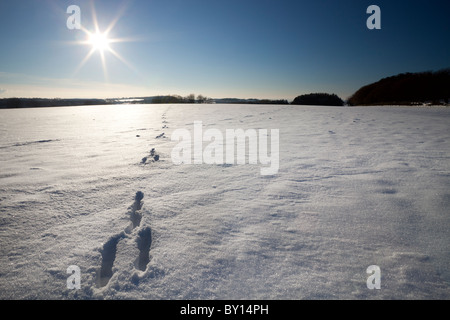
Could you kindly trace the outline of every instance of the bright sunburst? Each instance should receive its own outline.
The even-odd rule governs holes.
[[[110,44],[110,39],[109,39],[107,34],[105,33],[95,32],[97,33],[92,33],[88,35],[88,42],[93,46],[91,47],[97,51],[103,52],[110,49],[109,42]]]
[[[97,16],[92,1],[92,16],[94,24],[95,32],[88,31],[85,27],[81,27],[81,29],[86,35],[86,40],[77,42],[77,43],[89,46],[91,49],[78,66],[75,71],[76,74],[92,56],[97,52],[100,54],[101,61],[105,78],[107,80],[107,75],[106,58],[105,54],[110,53],[131,69],[135,71],[135,69],[120,55],[112,48],[110,44],[120,42],[124,42],[133,41],[130,39],[125,39],[111,38],[110,33],[118,21],[125,10],[124,6],[117,16],[109,25],[105,31],[101,31],[97,20]]]

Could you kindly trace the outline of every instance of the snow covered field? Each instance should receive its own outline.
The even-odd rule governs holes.
[[[0,110],[0,299],[450,299],[450,108],[416,107],[325,107],[234,105],[117,105],[11,110]],[[261,164],[173,164],[170,154],[177,142],[171,140],[172,131],[182,128],[193,130],[193,121],[202,121],[204,129],[279,129],[279,169],[276,175],[260,175]],[[381,268],[381,289],[368,290],[366,268],[375,264]],[[79,266],[81,274],[81,289],[67,289],[67,269],[70,265]],[[141,203],[134,198],[139,190],[145,195]]]

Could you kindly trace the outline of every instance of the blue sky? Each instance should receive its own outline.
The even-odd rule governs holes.
[[[298,95],[313,92],[337,93],[344,100],[362,86],[398,73],[437,70],[450,67],[450,1],[417,1],[343,0],[339,1],[225,0],[22,0],[0,2],[1,49],[0,54],[0,97],[45,97],[54,98],[151,96],[161,94],[201,94],[216,98],[232,97],[247,98],[293,99]],[[71,5],[78,5],[81,10],[81,24],[87,30],[93,33],[96,17],[101,31],[105,31],[112,21],[116,21],[108,37],[127,41],[109,43],[115,54],[105,50],[103,64],[100,52],[93,52],[83,65],[82,62],[92,49],[92,45],[80,43],[88,37],[84,31],[67,29],[66,22],[69,17],[65,10]],[[367,7],[373,4],[381,8],[381,30],[370,30],[366,27]]]

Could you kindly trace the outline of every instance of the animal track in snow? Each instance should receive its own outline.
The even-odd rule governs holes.
[[[123,234],[119,234],[114,236],[104,244],[102,251],[102,261],[101,268],[99,274],[99,278],[98,283],[99,287],[103,287],[107,285],[113,274],[113,270],[112,270],[116,256],[117,249],[117,245],[120,239],[123,238]]]
[[[164,129],[169,127],[166,125],[168,122],[167,120],[166,122],[166,114],[165,112],[162,116],[162,122],[163,126],[162,128]]]
[[[139,270],[144,271],[146,270],[147,265],[150,261],[150,249],[152,241],[151,227],[144,227],[146,228],[140,230],[138,234],[137,243],[137,244],[139,251],[139,255],[136,261],[135,265]]]
[[[130,216],[131,224],[124,230],[127,234],[131,233],[131,231],[137,227],[139,227],[142,219],[142,215],[141,211],[142,205],[143,205],[142,200],[144,196],[142,192],[138,191],[135,196],[135,200],[132,206],[131,205]]]
[[[152,148],[149,155],[143,158],[142,157],[141,164],[146,164],[154,162],[159,161],[160,157],[160,156],[157,152],[156,154],[155,148]]]
[[[156,136],[156,139],[162,138],[166,138],[165,133],[161,133],[160,135]]]
[[[136,242],[139,254],[134,263],[135,268],[140,270],[145,271],[150,260],[150,249],[152,242],[152,232],[149,226],[142,227],[137,233],[133,232],[133,231],[141,226],[142,218],[141,210],[143,205],[144,194],[140,191],[135,194],[134,202],[130,208],[130,225],[126,227],[124,231],[111,237],[103,246],[101,251],[102,261],[98,275],[97,284],[99,288],[105,287],[108,284],[114,273],[113,268],[116,257],[118,244],[122,239],[136,237]]]

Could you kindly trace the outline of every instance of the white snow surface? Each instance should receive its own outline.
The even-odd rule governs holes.
[[[124,105],[0,110],[0,299],[386,299],[450,299],[450,107],[336,107],[245,105],[218,105]],[[276,175],[262,176],[259,164],[212,165],[208,164],[175,165],[171,159],[171,152],[177,142],[170,139],[172,131],[181,127],[192,131],[194,121],[202,121],[204,129],[280,129],[280,168]],[[381,289],[368,290],[366,268],[375,264],[381,268]],[[67,289],[67,270],[73,264],[81,270],[81,289]],[[102,282],[99,274],[109,258],[112,275]],[[153,149],[160,157],[159,161],[141,162]],[[144,194],[140,210],[133,201],[138,190]],[[134,215],[143,215],[139,224],[131,225]]]

